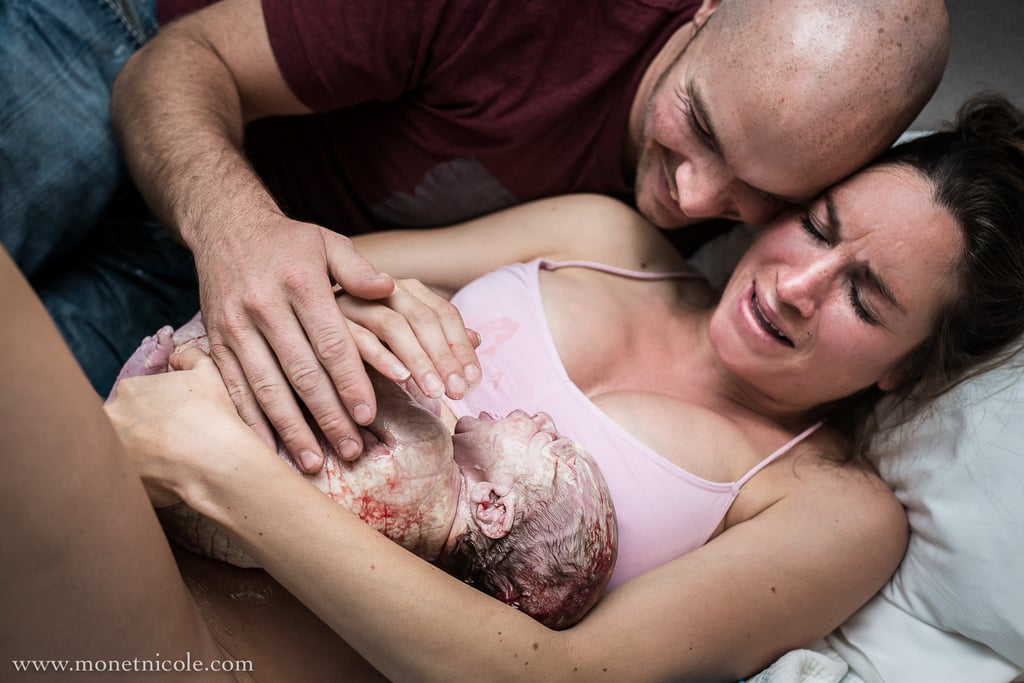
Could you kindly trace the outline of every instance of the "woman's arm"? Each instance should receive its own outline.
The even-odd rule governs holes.
[[[195,508],[229,530],[264,567],[381,671],[396,681],[523,680],[595,681],[708,680],[734,681],[761,668],[787,650],[809,644],[838,625],[883,584],[899,561],[907,534],[898,503],[876,478],[823,465],[811,458],[792,458],[797,485],[775,499],[761,500],[762,512],[726,530],[705,546],[612,591],[577,627],[557,633],[450,577],[392,543],[313,490],[254,436],[234,444],[182,434],[169,454],[142,438],[141,446],[128,439],[129,450],[140,455],[144,479],[156,478]],[[213,367],[207,378],[173,400],[152,383],[181,373],[136,380],[138,389],[151,388],[161,402],[151,432],[182,424],[170,408],[185,399],[194,411],[204,392],[212,392],[219,409],[205,411],[208,420],[237,420]]]
[[[467,330],[457,310],[446,302],[460,287],[500,266],[544,257],[556,260],[579,259],[639,270],[666,271],[685,269],[685,263],[659,231],[633,209],[616,200],[598,195],[570,195],[531,202],[448,228],[389,231],[354,237],[357,248],[384,271],[399,279],[392,295],[378,302],[344,296],[338,300],[363,359],[385,375],[399,382],[405,379],[394,369],[407,368],[423,392],[432,396],[428,377],[437,369],[452,367],[451,353],[464,359],[472,355],[462,349]],[[467,366],[463,376],[475,384],[480,378],[475,366]],[[448,396],[461,399],[465,388],[449,386]]]
[[[447,228],[387,231],[357,236],[353,240],[360,252],[383,271],[400,278],[414,278],[434,287],[453,291],[499,266],[544,257],[556,260],[583,259],[626,267],[678,268],[680,262],[659,232],[637,212],[623,203],[605,196],[580,194],[556,197],[524,204]]]

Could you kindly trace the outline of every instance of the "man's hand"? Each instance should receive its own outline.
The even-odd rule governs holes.
[[[301,467],[311,473],[322,467],[323,457],[292,388],[342,458],[356,458],[363,446],[357,426],[371,423],[377,410],[372,389],[347,323],[335,303],[332,286],[335,281],[353,295],[367,299],[387,297],[395,284],[360,256],[347,238],[318,227],[276,215],[250,226],[244,239],[223,240],[196,253],[203,311],[212,355],[242,419],[272,445],[271,425]]]

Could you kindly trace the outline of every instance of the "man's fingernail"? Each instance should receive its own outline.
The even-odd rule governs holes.
[[[313,471],[317,469],[321,466],[321,456],[319,454],[307,449],[303,449],[298,455],[299,462],[302,468],[307,471]]]
[[[352,437],[346,436],[339,441],[338,452],[341,457],[346,460],[354,459],[359,454],[359,445]]]
[[[424,378],[424,386],[423,388],[427,395],[433,398],[439,398],[444,393],[445,388],[437,374],[431,373]]]
[[[372,420],[372,414],[369,405],[365,403],[359,403],[353,407],[352,414],[353,419],[359,424],[364,425],[370,423]]]
[[[469,364],[464,367],[464,374],[467,381],[471,386],[475,386],[481,381],[482,377],[481,372],[478,366],[474,364]]]
[[[373,280],[381,280],[390,279],[389,275],[376,271],[368,271],[364,273],[364,279]]]

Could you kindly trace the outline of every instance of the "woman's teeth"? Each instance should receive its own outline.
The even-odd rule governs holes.
[[[774,325],[764,316],[759,307],[756,292],[751,296],[752,308],[758,321],[765,330],[788,345],[792,347],[793,345],[792,341],[787,337]]]

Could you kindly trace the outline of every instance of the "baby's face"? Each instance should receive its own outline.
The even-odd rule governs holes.
[[[513,488],[532,489],[532,497],[545,490],[552,494],[559,466],[564,465],[558,458],[559,447],[573,443],[558,433],[550,417],[545,412],[532,415],[517,409],[501,420],[482,412],[478,418],[467,416],[457,422],[453,438],[454,458],[468,482],[487,481]]]

